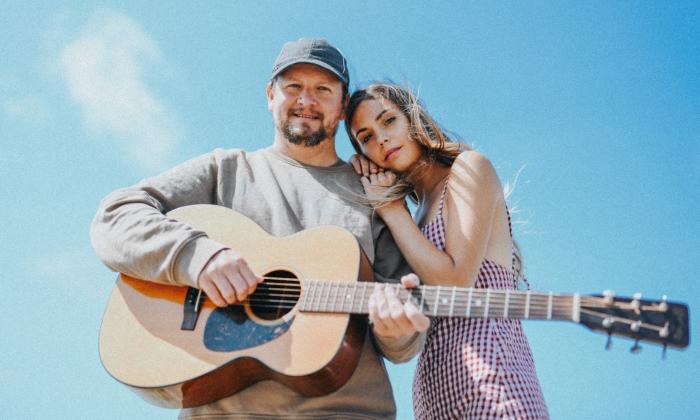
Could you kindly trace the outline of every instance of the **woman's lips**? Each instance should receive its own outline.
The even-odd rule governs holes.
[[[400,145],[399,147],[396,147],[389,150],[385,156],[384,161],[388,161],[393,155],[401,149]]]

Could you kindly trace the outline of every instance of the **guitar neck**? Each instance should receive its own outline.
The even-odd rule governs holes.
[[[469,288],[442,286],[422,286],[408,290],[398,285],[389,285],[394,288],[401,301],[412,300],[427,316],[479,318],[502,318],[525,319],[561,320],[579,321],[580,311],[580,298],[578,294],[569,295],[524,291]],[[375,287],[375,283],[340,283],[316,281],[307,281],[300,299],[300,310],[314,312],[368,314],[369,298]]]

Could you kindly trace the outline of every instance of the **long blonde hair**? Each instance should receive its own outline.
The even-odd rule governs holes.
[[[355,91],[350,97],[346,112],[345,128],[352,145],[358,154],[363,155],[358,141],[354,136],[351,129],[352,118],[362,102],[368,100],[390,101],[405,115],[409,123],[409,133],[410,139],[416,142],[421,148],[423,152],[418,164],[408,173],[398,175],[397,182],[380,197],[367,197],[372,205],[376,207],[407,196],[417,203],[417,198],[414,188],[414,181],[423,176],[425,171],[433,164],[438,163],[449,167],[453,164],[458,155],[466,150],[472,150],[469,146],[450,137],[428,113],[416,95],[409,89],[393,83],[373,83],[362,89]],[[524,279],[524,261],[518,245],[511,236],[513,244],[514,269],[516,280]]]

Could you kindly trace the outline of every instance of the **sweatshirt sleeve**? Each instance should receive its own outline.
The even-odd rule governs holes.
[[[411,273],[412,269],[400,252],[389,229],[375,213],[372,218],[373,237],[375,238],[375,257],[373,265],[375,281],[397,283],[403,275]],[[394,363],[402,363],[408,361],[421,351],[425,340],[425,333],[417,333],[412,336],[400,338],[392,338],[380,337],[373,334],[375,345],[385,357]]]
[[[196,204],[216,204],[218,166],[216,156],[212,153],[195,158],[159,175],[144,180],[133,186],[114,191],[103,199],[93,220],[90,231],[91,242],[98,256],[111,269],[137,278],[173,285],[197,286],[197,278],[202,268],[212,256],[227,247],[208,238],[205,233],[165,216],[167,212],[181,206]]]

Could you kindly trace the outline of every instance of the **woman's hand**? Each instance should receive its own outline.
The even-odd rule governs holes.
[[[373,199],[380,199],[384,197],[386,192],[389,187],[393,186],[396,181],[396,175],[390,171],[382,171],[384,172],[375,173],[362,177],[361,182],[368,198]]]
[[[393,172],[386,170],[382,172],[361,177],[361,182],[364,188],[367,198],[372,202],[377,202],[374,206],[378,215],[386,220],[390,213],[396,211],[407,211],[404,202],[403,198],[387,201],[387,190],[395,184],[397,177]]]
[[[380,173],[384,171],[384,169],[378,166],[364,156],[359,154],[355,154],[350,157],[349,162],[353,167],[358,175],[363,176],[368,176],[371,174],[375,174]]]

